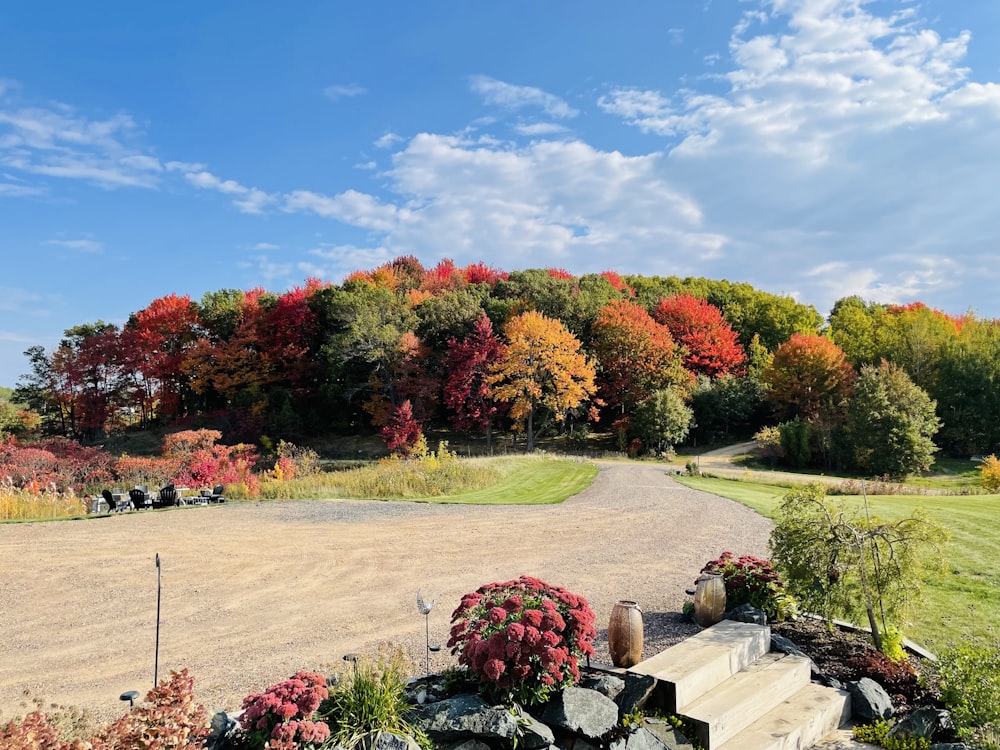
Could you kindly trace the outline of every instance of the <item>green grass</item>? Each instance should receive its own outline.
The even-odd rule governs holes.
[[[903,627],[905,636],[934,650],[940,650],[963,639],[996,640],[1000,637],[1000,560],[1000,495],[960,495],[948,496],[880,495],[869,497],[871,513],[887,520],[903,518],[919,507],[950,532],[951,541],[946,550],[946,571],[942,576],[924,581],[924,601],[916,605],[909,624]],[[677,477],[685,485],[737,501],[771,518],[787,489],[781,486],[714,478],[685,477]],[[834,499],[860,505],[859,497],[843,497]]]
[[[589,486],[598,472],[596,466],[586,462],[537,456],[461,459],[446,461],[412,461],[382,462],[344,471],[329,472],[286,482],[264,483],[261,494],[268,499],[348,498],[472,504],[519,505],[559,503]]]

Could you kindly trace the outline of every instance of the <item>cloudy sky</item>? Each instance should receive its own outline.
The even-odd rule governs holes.
[[[836,299],[853,294],[881,302],[922,301],[950,312],[1000,318],[1000,4],[994,0],[642,0],[630,2],[438,2],[278,3],[261,0],[79,3],[39,0],[6,7],[0,19],[0,382],[11,387],[27,368],[22,352],[33,343],[52,347],[69,326],[102,320],[119,324],[158,296],[260,286],[278,292],[314,276],[339,282],[347,272],[413,253],[428,266],[447,256],[462,264],[481,260],[504,269],[556,266],[578,273],[603,271],[727,278],[814,304],[825,316]]]

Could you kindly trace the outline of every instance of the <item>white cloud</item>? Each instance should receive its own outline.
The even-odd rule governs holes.
[[[223,193],[243,195],[249,192],[249,189],[238,183],[232,180],[222,180],[214,175],[206,171],[188,172],[184,176],[187,181],[198,188],[215,190]]]
[[[58,246],[86,253],[98,253],[103,251],[103,243],[90,239],[55,239],[46,241],[45,244]]]
[[[526,107],[539,108],[549,116],[561,119],[576,117],[579,113],[562,99],[535,87],[514,85],[487,76],[477,75],[470,78],[470,85],[473,91],[480,95],[486,103],[507,109],[516,110]]]
[[[243,193],[243,197],[234,200],[233,203],[242,213],[258,214],[263,212],[265,208],[276,203],[278,199],[274,196],[267,193],[256,188],[252,188]]]
[[[275,250],[280,249],[280,246],[276,244],[265,242],[259,242],[252,246],[251,249],[260,251],[264,251]]]
[[[367,89],[357,84],[339,84],[329,86],[324,89],[324,94],[333,101],[339,101],[339,99],[356,97],[367,93]]]
[[[327,218],[332,218],[355,226],[382,231],[388,231],[394,228],[399,220],[409,213],[405,210],[401,210],[391,204],[382,204],[373,196],[353,190],[348,190],[332,197],[305,190],[297,190],[283,196],[282,210],[291,213],[301,212],[312,213]]]
[[[85,181],[106,189],[125,187],[154,187],[157,183],[157,175],[162,169],[158,159],[138,144],[142,132],[133,119],[125,113],[118,113],[106,119],[92,119],[68,106],[57,103],[40,106],[25,105],[9,95],[15,89],[8,81],[0,90],[0,165],[25,177],[35,175]]]
[[[44,188],[16,183],[0,183],[0,197],[20,197],[41,195],[46,192]]]
[[[530,137],[539,137],[544,136],[557,135],[568,132],[568,129],[564,126],[554,123],[540,122],[542,123],[520,123],[514,126],[514,129],[518,134]]]
[[[401,136],[392,132],[386,133],[377,139],[374,143],[375,146],[379,148],[391,148],[404,141],[405,139]]]
[[[191,184],[201,189],[212,190],[237,197],[233,199],[233,205],[239,210],[244,213],[258,214],[263,212],[265,208],[275,203],[276,197],[256,188],[249,188],[234,180],[224,180],[209,172],[200,165],[186,165],[176,162],[169,162],[166,168],[171,171],[184,171],[184,178]],[[198,167],[197,171],[185,171],[188,166]]]

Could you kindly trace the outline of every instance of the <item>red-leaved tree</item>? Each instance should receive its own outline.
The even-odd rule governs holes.
[[[738,340],[738,335],[725,319],[719,309],[705,300],[689,294],[680,294],[660,299],[652,313],[654,319],[668,328],[676,341],[688,350],[684,359],[686,368],[695,373],[715,377],[726,373],[741,374],[746,361],[746,354]]]
[[[385,442],[387,447],[393,454],[405,457],[410,455],[414,447],[422,435],[421,424],[414,418],[410,401],[406,400],[400,406],[393,410],[388,422],[380,429],[380,434]]]
[[[494,400],[489,377],[491,364],[499,359],[503,349],[502,344],[494,332],[489,318],[484,313],[475,322],[472,333],[462,340],[449,339],[445,366],[447,373],[444,386],[444,403],[452,412],[450,420],[455,429],[482,432],[486,435],[487,449],[492,451],[492,427],[507,406]]]

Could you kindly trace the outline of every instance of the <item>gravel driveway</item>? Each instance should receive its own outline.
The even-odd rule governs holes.
[[[155,553],[161,556],[162,591],[159,666],[161,679],[172,669],[189,668],[196,680],[196,696],[209,710],[238,708],[243,697],[302,669],[338,670],[344,654],[373,652],[381,642],[400,643],[423,665],[425,624],[416,607],[416,589],[438,602],[430,617],[431,643],[446,643],[451,613],[463,595],[485,583],[530,574],[587,597],[601,626],[595,661],[608,663],[605,625],[617,599],[636,599],[644,611],[646,657],[696,630],[678,618],[685,594],[703,564],[725,550],[764,556],[771,522],[736,503],[676,484],[661,465],[605,463],[591,488],[557,506],[468,506],[343,500],[245,503],[124,514],[84,521],[0,526],[0,719],[22,712],[25,690],[49,702],[86,707],[102,719],[122,712],[117,696],[128,688],[145,692],[153,683],[157,587]],[[444,648],[431,659],[432,670],[455,663]]]

